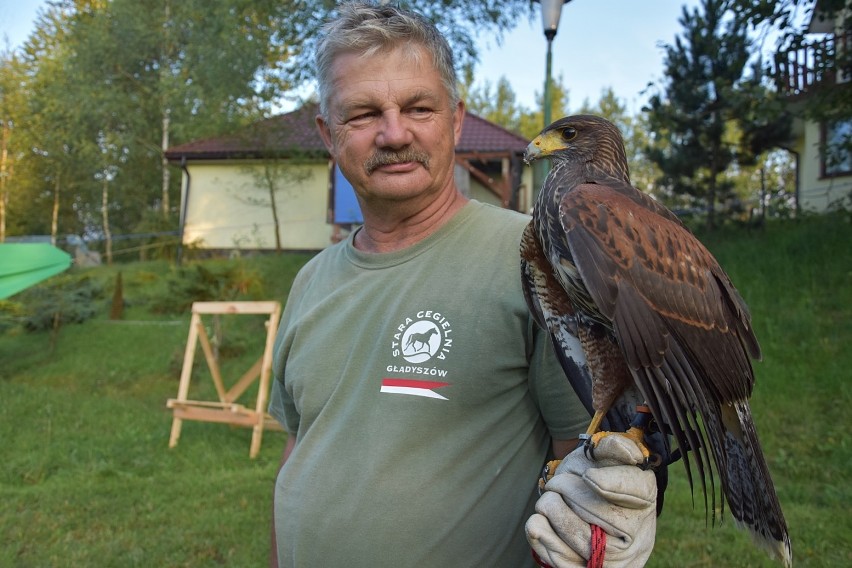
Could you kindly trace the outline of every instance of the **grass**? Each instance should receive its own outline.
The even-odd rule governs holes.
[[[174,283],[188,275],[164,263],[152,262],[88,269],[85,274],[102,282],[105,291],[98,317],[79,324],[62,326],[55,338],[50,332],[26,333],[14,328],[0,335],[0,502],[0,566],[31,567],[58,566],[259,566],[267,564],[271,486],[285,440],[283,433],[267,431],[258,459],[248,459],[250,431],[218,424],[185,422],[179,446],[167,449],[171,417],[164,402],[176,394],[189,316],[154,312],[151,307],[159,297],[176,294]],[[792,535],[796,566],[828,567],[852,565],[852,534],[849,423],[852,329],[852,235],[848,217],[834,216],[773,224],[756,231],[723,231],[702,237],[728,271],[751,307],[765,359],[756,365],[757,380],[752,407]],[[650,567],[774,566],[726,516],[721,527],[708,527],[699,494],[693,502],[680,465],[674,465]],[[285,299],[295,270],[307,259],[306,255],[283,255],[230,261],[204,261],[211,270],[237,265],[238,298]],[[223,320],[222,359],[227,378],[237,376],[259,355],[263,335],[256,322]],[[115,273],[122,271],[127,309],[121,323],[107,320]],[[199,349],[194,385],[210,385]]]

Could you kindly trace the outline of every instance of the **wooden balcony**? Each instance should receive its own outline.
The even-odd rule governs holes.
[[[775,55],[775,70],[774,75],[777,89],[780,94],[791,97],[798,97],[808,94],[816,89],[852,81],[852,32],[840,35],[828,35],[824,39],[799,46]]]

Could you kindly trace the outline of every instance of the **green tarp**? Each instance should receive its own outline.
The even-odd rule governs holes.
[[[66,270],[71,265],[71,258],[69,254],[51,245],[42,243],[22,244],[0,244],[0,300],[5,299],[49,277]]]

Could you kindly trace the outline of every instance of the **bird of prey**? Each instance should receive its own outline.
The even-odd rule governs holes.
[[[594,415],[587,434],[601,436],[601,425],[620,430],[636,402],[645,402],[660,429],[675,440],[692,487],[694,466],[708,507],[715,517],[718,475],[720,507],[726,502],[737,524],[750,530],[755,541],[788,566],[793,562],[787,526],[758,439],[748,401],[755,381],[751,361],[762,356],[747,306],[718,262],[672,212],[631,185],[622,137],[616,126],[598,116],[582,115],[559,119],[544,129],[526,148],[525,162],[550,157],[552,168],[543,185],[521,243],[521,266],[526,300],[539,325],[548,330],[560,361],[576,392]],[[578,339],[587,363],[574,357]]]

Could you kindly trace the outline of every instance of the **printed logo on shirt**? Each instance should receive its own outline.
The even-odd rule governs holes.
[[[428,310],[421,310],[416,313],[414,317],[408,317],[396,328],[391,343],[392,355],[395,359],[400,357],[410,364],[421,364],[433,359],[440,360],[445,360],[452,346],[453,341],[450,336],[452,329],[448,320],[439,312]]]
[[[400,375],[443,378],[447,375],[446,369],[440,368],[441,362],[445,361],[452,347],[453,341],[451,336],[452,328],[448,319],[439,312],[431,310],[422,310],[406,318],[394,329],[391,341],[391,356],[401,364],[389,364],[385,370],[398,376],[382,378],[380,392],[425,397],[444,400],[449,400],[435,390],[451,384],[446,382],[400,377]]]

